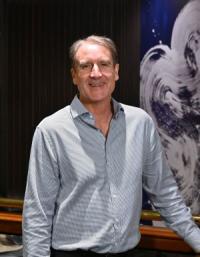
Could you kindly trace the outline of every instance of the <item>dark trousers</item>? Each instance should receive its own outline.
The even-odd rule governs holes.
[[[126,252],[122,253],[117,253],[115,254],[111,253],[103,254],[97,253],[90,251],[79,250],[71,251],[66,251],[51,249],[51,257],[127,257],[131,256],[131,252],[134,250],[130,250]]]

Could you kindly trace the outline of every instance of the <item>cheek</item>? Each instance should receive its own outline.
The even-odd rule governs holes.
[[[75,75],[73,78],[73,83],[78,86],[79,85],[83,84],[84,82],[84,78],[80,77],[79,75]]]
[[[110,79],[111,82],[115,84],[115,83],[118,79],[118,77],[119,79],[118,74],[113,74],[111,78]]]
[[[79,79],[81,78],[77,78],[76,81],[76,85],[79,91],[86,91],[87,89],[87,83],[86,79],[83,78]]]

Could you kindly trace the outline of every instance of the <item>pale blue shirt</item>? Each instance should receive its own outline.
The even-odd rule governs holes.
[[[50,247],[61,250],[70,250],[83,249],[101,253],[117,253],[129,250],[137,245],[140,239],[139,227],[142,204],[142,187],[146,190],[153,204],[164,218],[168,225],[180,234],[195,250],[200,251],[200,231],[191,218],[190,211],[185,205],[178,191],[174,178],[165,161],[157,132],[151,119],[144,111],[138,108],[121,104],[113,100],[114,115],[111,121],[107,139],[95,125],[94,118],[81,103],[76,96],[70,106],[65,107],[54,114],[46,118],[38,125],[33,138],[24,204],[23,217],[23,233],[24,257],[45,257],[50,256]]]

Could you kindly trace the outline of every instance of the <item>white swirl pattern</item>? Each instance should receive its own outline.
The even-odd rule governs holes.
[[[152,117],[156,123],[167,158],[187,205],[191,207],[193,214],[200,214],[200,0],[194,0],[187,3],[179,14],[175,22],[172,33],[171,44],[171,48],[163,44],[155,46],[146,53],[141,63],[140,75],[141,79],[140,84],[140,99],[141,107],[147,111]]]

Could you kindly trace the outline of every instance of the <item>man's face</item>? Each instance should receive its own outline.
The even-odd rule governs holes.
[[[116,81],[119,77],[118,75],[119,65],[115,64],[114,66],[111,54],[109,50],[103,46],[98,45],[90,43],[85,43],[80,46],[76,53],[75,58],[76,60],[74,68],[71,70],[73,82],[78,88],[80,96],[80,100],[84,103],[89,104],[100,102],[105,102],[110,101],[111,95],[114,90]]]

